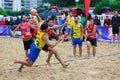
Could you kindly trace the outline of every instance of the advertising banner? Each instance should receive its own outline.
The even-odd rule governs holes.
[[[11,31],[10,26],[0,26],[0,37],[11,37]]]
[[[97,28],[97,40],[100,41],[104,41],[104,40],[108,41],[112,41],[113,38],[112,35],[113,37],[112,32],[112,27],[109,27],[97,26],[96,30]]]

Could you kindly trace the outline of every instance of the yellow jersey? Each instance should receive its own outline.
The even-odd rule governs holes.
[[[35,19],[36,25],[39,26],[39,22],[38,19]]]
[[[46,44],[42,39],[43,35],[47,34],[48,35],[46,32],[41,32],[39,31],[36,37],[35,44],[37,48],[42,49],[45,45]]]
[[[69,28],[71,28],[74,23],[74,17],[71,17],[70,19],[70,16],[67,20],[68,25],[66,26]]]
[[[78,24],[74,24],[72,28],[73,30],[73,38],[81,38],[82,36],[82,32],[81,27],[79,22]]]

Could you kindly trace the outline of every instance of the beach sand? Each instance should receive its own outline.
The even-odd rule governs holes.
[[[90,57],[92,58],[86,58],[87,56],[86,45],[87,44],[83,43],[83,52],[82,59],[80,58],[79,57],[75,58],[74,59],[73,54],[71,42],[69,42],[59,43],[55,48],[59,53],[60,57],[65,61],[67,61],[71,64],[66,68],[62,68],[62,67],[55,58],[54,55],[51,59],[51,61],[52,67],[48,67],[46,64],[47,54],[49,54],[43,51],[42,50],[37,60],[32,67],[25,67],[22,72],[18,72],[17,70],[19,66],[19,64],[17,64],[13,66],[9,66],[10,63],[14,61],[14,59],[19,59],[23,60],[25,58],[25,54],[23,48],[23,43],[21,38],[0,38],[0,80],[120,80],[120,54],[116,54],[108,56],[104,56],[106,55],[115,53],[120,52],[120,44],[110,44],[106,42],[100,42],[99,41],[98,46],[96,49],[97,51],[96,56],[102,56],[98,58],[94,57],[96,58]],[[82,60],[74,60],[76,59],[80,59]],[[78,50],[77,53],[78,55]]]

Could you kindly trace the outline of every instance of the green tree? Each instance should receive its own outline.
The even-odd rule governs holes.
[[[101,0],[91,0],[91,7],[94,7],[96,3],[96,2],[103,1]],[[82,5],[84,2],[84,0],[79,0],[79,1]]]
[[[73,6],[74,5],[75,7],[75,0],[44,0],[44,2],[48,2],[53,6],[58,6],[62,7]]]
[[[5,10],[1,8],[0,9],[0,14],[4,16],[7,16],[7,14]]]
[[[6,10],[7,16],[15,16],[20,15],[21,12],[16,11]]]
[[[95,6],[94,13],[97,14],[101,14],[103,11],[99,9],[104,6],[108,6],[111,7],[112,10],[118,10],[116,11],[120,12],[120,1],[118,0],[103,0],[101,1],[96,3]]]
[[[1,8],[0,9],[0,14],[4,16],[16,16],[21,15],[22,11],[17,11],[5,10]],[[30,10],[23,10],[25,11],[29,14],[30,14]]]
[[[75,0],[44,0],[44,2],[49,2],[50,4],[56,6],[54,5],[58,6],[65,7],[75,6],[76,2],[75,4]],[[100,1],[102,0],[91,0],[91,6],[94,6],[96,2]],[[84,4],[84,0],[79,0],[80,5],[81,4]]]

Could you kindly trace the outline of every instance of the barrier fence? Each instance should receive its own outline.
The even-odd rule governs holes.
[[[112,41],[112,27],[110,26],[106,27],[102,26],[97,26],[96,31],[97,29],[97,40],[100,41],[106,40],[107,41]],[[0,26],[0,37],[4,36],[5,37],[11,37],[11,26]]]

